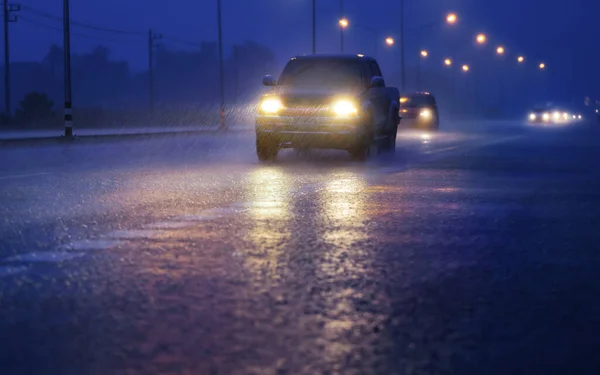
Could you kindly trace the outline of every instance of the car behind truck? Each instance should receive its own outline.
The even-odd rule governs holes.
[[[362,55],[308,55],[293,57],[286,65],[278,80],[270,76],[264,76],[263,84],[272,88],[260,100],[256,117],[256,150],[259,161],[274,160],[281,148],[294,148],[298,149],[319,148],[347,150],[353,159],[362,161],[367,159],[374,150],[395,150],[398,124],[400,120],[399,113],[400,94],[398,88],[386,87],[381,71],[375,59]]]

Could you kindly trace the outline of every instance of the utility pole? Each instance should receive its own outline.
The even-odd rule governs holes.
[[[225,103],[224,80],[224,69],[223,56],[222,33],[222,28],[221,5],[221,0],[217,0],[218,36],[218,50],[219,66],[220,88],[220,117],[221,119],[220,124],[221,130],[226,130],[225,115]]]
[[[70,41],[70,23],[69,0],[63,0],[63,30],[64,70],[64,80],[65,78],[64,87],[65,100],[64,109],[64,121],[65,131],[64,136],[67,138],[73,138],[73,127],[71,81],[71,64]]]
[[[341,53],[344,53],[344,27],[340,27],[340,37]],[[344,7],[343,0],[340,0],[340,15],[339,19],[341,20],[344,16]]]
[[[417,78],[417,91],[421,91],[421,71],[422,59],[420,55],[419,57],[418,63]]]
[[[312,0],[312,53],[316,55],[316,0]]]
[[[10,59],[9,36],[9,23],[18,21],[16,17],[12,18],[10,13],[15,12],[20,10],[20,6],[16,5],[8,4],[8,0],[4,0],[3,4],[4,28],[4,44],[5,90],[5,108],[6,114],[9,118],[12,112],[11,103],[11,96],[10,73]]]
[[[402,79],[401,86],[402,92],[405,92],[405,54],[404,31],[405,27],[404,16],[404,0],[400,0],[400,4],[401,8],[400,10],[401,28],[400,32],[401,54],[401,81]]]
[[[152,30],[153,29],[149,29],[148,36],[148,81],[149,103],[150,111],[153,111],[154,107],[154,50],[156,46],[155,41],[162,38],[162,34],[154,34]]]
[[[235,43],[233,52],[234,62],[234,104],[237,105],[238,93],[239,68],[239,46]]]

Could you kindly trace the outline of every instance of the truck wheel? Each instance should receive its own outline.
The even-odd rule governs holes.
[[[435,132],[439,131],[439,118],[436,116],[435,122],[432,123],[429,129],[430,131]]]
[[[371,155],[373,147],[374,141],[373,127],[372,125],[371,116],[367,116],[366,119],[365,130],[360,139],[358,140],[356,145],[348,150],[349,153],[352,160],[357,161],[366,161]]]
[[[393,153],[396,149],[397,127],[398,129],[397,124],[393,129],[393,131],[389,134],[387,139],[386,140],[386,150]]]
[[[277,155],[278,151],[278,147],[274,140],[270,137],[263,135],[257,135],[256,142],[256,150],[257,156],[260,161],[270,161],[275,159]]]
[[[382,145],[382,149],[386,151],[393,152],[395,152],[396,146],[396,141],[398,126],[400,119],[397,117],[391,121],[394,121],[394,124],[391,130],[387,132],[386,137],[383,141]]]
[[[369,145],[367,146],[357,146],[349,150],[348,151],[352,160],[362,162],[367,161],[371,153],[371,146]]]

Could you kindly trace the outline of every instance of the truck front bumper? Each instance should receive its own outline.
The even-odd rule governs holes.
[[[330,117],[304,116],[300,117],[274,116],[258,115],[256,118],[256,131],[257,137],[267,137],[274,142],[281,148],[316,148],[339,149],[347,149],[356,145],[360,140],[363,133],[359,117]]]

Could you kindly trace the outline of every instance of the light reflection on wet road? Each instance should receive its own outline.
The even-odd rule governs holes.
[[[487,131],[451,132],[429,135],[406,132],[399,135],[400,150],[391,158],[380,157],[363,165],[349,162],[345,153],[319,152],[303,155],[285,152],[277,163],[262,165],[254,160],[251,135],[176,137],[137,141],[17,148],[0,151],[16,163],[1,162],[2,190],[0,257],[0,337],[6,345],[0,357],[0,373],[122,374],[145,373],[178,374],[430,374],[437,373],[492,374],[598,373],[600,286],[595,277],[600,260],[594,249],[600,248],[599,218],[591,214],[600,208],[598,154],[589,128],[534,133],[497,127]]]

